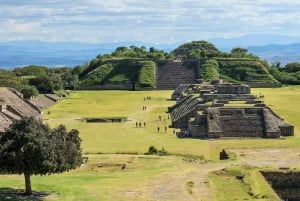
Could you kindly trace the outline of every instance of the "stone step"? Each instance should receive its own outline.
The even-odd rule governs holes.
[[[198,61],[194,60],[189,61],[175,62],[171,60],[167,60],[169,61],[158,61],[156,65],[156,88],[159,89],[175,89],[179,84],[194,83],[196,78],[195,72],[197,72],[198,66]]]

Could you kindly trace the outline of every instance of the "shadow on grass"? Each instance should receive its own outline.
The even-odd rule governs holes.
[[[24,189],[3,188],[0,188],[0,200],[3,201],[40,201],[45,200],[43,199],[49,195],[50,194],[39,192],[32,192],[32,195],[28,196],[25,196],[24,193]]]

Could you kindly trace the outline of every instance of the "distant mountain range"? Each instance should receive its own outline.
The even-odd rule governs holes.
[[[77,65],[81,65],[91,60],[100,54],[110,53],[116,49],[116,47],[134,45],[139,47],[144,46],[148,48],[152,47],[169,52],[185,42],[182,42],[174,44],[161,44],[147,43],[136,41],[121,42],[109,43],[93,44],[78,42],[53,42],[31,41],[13,41],[9,42],[4,42],[0,43],[0,68],[5,68],[5,69],[30,65],[42,65],[51,67],[66,66],[72,67]],[[283,65],[290,62],[300,62],[300,37],[295,37],[275,35],[245,35],[245,36],[233,38],[219,38],[207,40],[215,45],[219,50],[228,52],[235,47],[240,47],[247,48],[250,53],[252,53],[269,62],[279,61]]]

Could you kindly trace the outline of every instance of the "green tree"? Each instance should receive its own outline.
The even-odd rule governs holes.
[[[16,73],[16,75],[21,76],[36,76],[34,77],[46,76],[47,74],[47,67],[43,66],[29,65],[31,66],[27,66],[20,68],[16,68],[12,71]]]
[[[79,132],[76,130],[67,131],[65,126],[61,125],[54,129],[52,129],[47,125],[43,124],[42,121],[33,117],[23,117],[23,118],[14,122],[0,137],[0,171],[13,174],[24,174],[25,182],[25,195],[32,195],[30,175],[43,175],[57,173],[61,173],[77,167],[81,165],[82,161],[81,148],[81,140],[79,137]]]
[[[7,70],[0,70],[0,86],[3,87],[9,87],[14,88],[18,90],[21,90],[23,83],[21,77],[16,76],[14,72]]]
[[[29,84],[34,86],[38,89],[40,93],[50,93],[54,90],[54,86],[53,81],[50,77],[46,76],[41,76],[43,77],[37,77],[29,80]]]
[[[248,50],[244,48],[236,47],[237,48],[233,48],[231,51],[232,56],[234,57],[238,57],[238,58],[242,57],[246,57],[247,55]]]
[[[293,63],[289,63],[285,65],[285,71],[291,73],[300,71],[300,63],[296,62],[291,62]]]
[[[191,59],[210,58],[214,57],[219,56],[221,52],[211,43],[201,40],[203,41],[194,41],[187,43],[181,45],[175,49],[171,52],[174,56],[176,58]]]
[[[39,92],[35,86],[34,86],[27,85],[23,87],[21,91],[21,94],[22,92],[24,98],[27,99],[31,98],[33,96],[35,97],[39,95]]]
[[[63,88],[63,81],[61,77],[61,74],[58,74],[54,73],[49,75],[50,81],[51,83],[52,81],[52,87],[53,85],[52,91],[55,90],[53,91],[58,90],[62,90]]]

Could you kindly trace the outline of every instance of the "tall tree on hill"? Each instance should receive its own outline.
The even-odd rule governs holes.
[[[61,173],[80,166],[82,162],[82,157],[80,145],[81,145],[81,140],[79,137],[79,132],[76,130],[67,131],[65,126],[61,125],[54,129],[52,129],[47,125],[43,124],[41,120],[36,119],[32,117],[24,117],[21,119],[16,121],[8,128],[4,134],[0,135],[0,171],[13,174],[24,174],[25,182],[25,195],[32,195],[30,175],[43,175],[57,173]]]
[[[233,48],[231,51],[231,55],[232,53],[233,57],[238,57],[238,58],[242,57],[246,57],[247,55],[248,50],[244,48],[236,47],[237,48]]]

